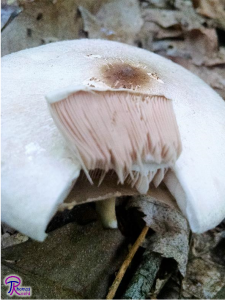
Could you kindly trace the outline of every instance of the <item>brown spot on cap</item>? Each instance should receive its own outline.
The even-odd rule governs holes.
[[[101,73],[104,83],[113,88],[117,88],[136,89],[148,85],[150,81],[149,74],[148,76],[147,70],[143,69],[143,67],[139,66],[134,66],[128,63],[120,63],[116,63],[108,64],[103,66],[101,69]]]

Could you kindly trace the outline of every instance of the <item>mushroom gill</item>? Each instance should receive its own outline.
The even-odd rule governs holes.
[[[92,182],[89,171],[97,169],[103,170],[99,183],[103,180],[106,173],[110,170],[115,171],[118,177],[118,182],[122,184],[126,181],[140,193],[144,194],[148,191],[151,181],[157,187],[163,179],[168,168],[172,167],[179,156],[181,152],[181,141],[175,115],[173,110],[172,101],[162,96],[142,94],[137,92],[132,92],[120,90],[102,91],[93,90],[89,91],[79,91],[72,93],[62,100],[50,103],[50,108],[52,116],[61,132],[68,142],[70,147],[74,152],[86,174],[90,182]]]

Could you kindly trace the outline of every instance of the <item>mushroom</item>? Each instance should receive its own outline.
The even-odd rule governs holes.
[[[87,201],[110,199],[99,202],[97,209],[102,215],[103,222],[106,227],[116,227],[114,196],[142,193],[146,194],[152,181],[156,187],[163,181],[188,220],[192,230],[201,233],[216,226],[225,216],[225,138],[225,104],[221,97],[199,78],[176,64],[151,52],[120,43],[101,40],[76,40],[60,42],[22,51],[3,57],[2,62],[2,192],[2,220],[23,233],[41,241],[46,237],[45,230],[49,221],[73,188],[73,193],[78,193],[80,199],[75,204]],[[79,175],[82,168],[88,179],[85,185],[86,190],[94,190],[95,196],[91,197],[79,193]],[[113,169],[118,176],[118,186],[110,187],[111,183],[104,178]],[[100,174],[99,187],[93,185],[93,170],[99,170]]]

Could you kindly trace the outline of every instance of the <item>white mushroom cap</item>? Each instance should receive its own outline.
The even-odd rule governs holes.
[[[78,176],[81,167],[79,162],[74,160],[73,153],[67,148],[66,143],[56,127],[48,111],[44,95],[49,99],[59,100],[72,93],[80,86],[90,91],[90,79],[94,77],[94,86],[104,91],[112,89],[104,78],[100,78],[101,74],[96,72],[100,66],[106,65],[107,62],[126,63],[133,66],[145,68],[150,78],[150,84],[140,84],[142,93],[166,97],[172,101],[181,138],[183,150],[176,164],[166,175],[165,182],[183,212],[188,218],[191,228],[195,232],[203,232],[216,226],[225,216],[225,117],[225,104],[221,97],[200,79],[181,67],[168,60],[150,52],[119,43],[100,40],[75,40],[55,43],[23,51],[3,57],[2,62],[2,210],[2,220],[22,232],[38,240],[43,240],[45,236],[45,229],[50,219],[56,211],[59,204],[63,202]]]

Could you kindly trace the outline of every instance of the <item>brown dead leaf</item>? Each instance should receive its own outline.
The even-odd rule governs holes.
[[[180,284],[177,280],[176,276],[172,276],[168,281],[165,286],[160,292],[157,298],[152,298],[154,297],[154,293],[151,298],[152,299],[179,299],[181,298],[180,291]]]
[[[216,23],[217,26],[222,29],[225,29],[225,9],[224,11],[225,1],[223,0],[192,0],[194,6],[198,14],[199,14],[208,18],[214,19]]]
[[[208,22],[204,18],[199,15],[197,15],[190,1],[174,1],[174,9],[168,10],[170,9],[160,9],[148,8],[142,9],[142,15],[145,22],[153,22],[164,28],[182,29],[183,31],[187,31],[196,28],[200,28],[203,24]]]
[[[108,36],[108,40],[114,33],[114,32],[108,30],[107,32],[105,29],[105,32],[101,30],[102,26],[100,21],[86,9],[84,7],[80,6],[79,5],[79,10],[82,16],[83,22],[84,23],[83,27],[84,31],[88,33],[88,37],[91,38],[98,38],[107,39],[107,35]]]
[[[225,47],[220,47],[219,51],[218,51],[216,56],[210,59],[210,58],[206,60],[205,65],[210,67],[224,65],[225,63]]]
[[[26,241],[30,238],[20,233],[18,233],[11,235],[8,233],[6,233],[2,235],[1,240],[1,248],[3,249],[9,247],[26,242]]]
[[[186,36],[186,44],[192,58],[193,63],[197,65],[202,65],[209,57],[210,59],[215,57],[218,51],[218,40],[217,35],[215,29],[201,28],[197,28],[199,29],[193,29],[188,32]]]
[[[79,9],[82,15],[83,20],[84,24],[84,29],[88,34],[88,38],[99,38],[124,42],[129,44],[133,44],[135,39],[141,28],[143,24],[143,20],[142,20],[138,0],[125,0],[121,1],[111,0],[102,5],[96,15],[91,14],[88,10],[80,6]]]
[[[18,2],[23,11],[6,27],[2,33],[2,56],[14,52],[24,49],[38,46],[52,41],[74,39],[81,37],[82,20],[77,11],[80,0],[66,0],[68,1],[60,0],[40,0],[42,1],[19,0]],[[89,0],[83,0],[82,5],[90,11],[94,13],[99,7],[104,0],[95,1]]]
[[[143,7],[147,7],[149,6],[157,8],[169,9],[173,8],[173,6],[172,1],[164,0],[146,0],[145,2],[141,2],[141,4]]]
[[[187,269],[187,274],[185,278],[182,283],[183,293],[186,297],[191,298],[195,297],[201,299],[211,299],[216,296],[216,295],[225,285],[225,272],[224,268],[220,266],[209,261],[205,261],[200,258],[196,258],[189,262]]]
[[[157,297],[161,291],[172,275],[171,273],[169,274],[167,274],[165,278],[162,279],[158,278],[156,280],[155,286],[153,292],[151,294],[151,299],[157,299]]]
[[[182,30],[178,29],[168,29],[166,30],[159,27],[158,28],[158,29],[155,35],[155,39],[161,40],[162,39],[175,38],[179,38],[177,37],[181,38],[183,37],[183,33]]]
[[[164,257],[168,258],[172,258],[177,261],[179,270],[182,275],[185,276],[189,249],[189,229],[187,221],[177,207],[175,203],[174,204],[168,191],[157,188],[157,190],[152,190],[151,196],[141,196],[133,197],[131,201],[128,202],[128,207],[137,207],[139,211],[143,212],[146,216],[143,219],[149,227],[155,231],[155,234],[148,239],[146,247],[151,251],[159,253]]]
[[[215,25],[213,21],[202,17],[196,14],[191,1],[182,0],[171,2],[174,9],[158,9],[154,8],[154,3],[149,2],[151,8],[142,7],[142,14],[144,22],[140,35],[141,44],[145,48],[164,56],[168,56],[179,57],[191,60],[195,65],[200,66],[202,65],[209,66],[225,65],[225,52],[222,47],[219,49],[217,33],[214,27]]]
[[[160,26],[164,28],[168,28],[175,27],[179,28],[181,27],[182,15],[183,15],[182,12],[178,11],[171,10],[151,9],[144,9],[142,15],[145,22],[151,22],[155,23]]]
[[[172,29],[174,28],[165,29],[153,22],[145,22],[139,34],[139,39],[141,42],[143,48],[146,49],[153,50],[154,44],[156,42],[159,40],[167,39],[171,38],[183,38],[183,31],[180,29]]]
[[[210,259],[210,255],[211,251],[215,248],[222,239],[225,238],[225,231],[221,231],[211,230],[212,231],[208,231],[202,234],[193,234],[192,249],[192,254],[196,257],[200,257],[206,259]]]
[[[201,28],[197,28],[199,29],[193,29],[187,33],[185,41],[189,54],[192,58],[192,62],[198,66],[202,65],[211,66],[216,65],[225,64],[225,54],[223,48],[218,51],[219,50],[217,33],[216,33],[215,29]]]
[[[2,2],[1,7],[1,31],[2,31],[6,28],[8,24],[13,21],[13,19],[17,16],[22,12],[22,8],[20,8],[17,4],[17,3],[10,4],[10,5],[6,3],[4,5]]]
[[[217,35],[215,29],[199,28],[201,29],[194,29],[186,33],[185,37],[185,41],[181,40],[174,40],[166,39],[157,41],[156,38],[157,34],[155,32],[152,38],[151,49],[149,49],[156,53],[164,56],[185,59],[190,59],[190,62],[198,66],[210,66],[208,67],[223,65],[225,64],[225,48],[222,47],[218,48],[218,42]]]

